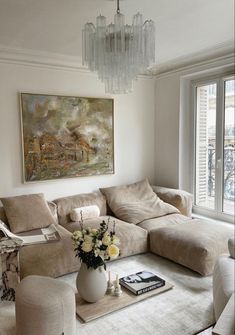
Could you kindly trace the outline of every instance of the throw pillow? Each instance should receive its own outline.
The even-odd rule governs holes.
[[[46,201],[43,194],[33,194],[29,195],[25,195],[13,197],[3,198],[0,199],[2,202],[8,221],[10,228],[13,233],[18,233],[28,231],[35,229],[47,227],[51,224],[55,224],[56,222]]]
[[[116,216],[120,219],[127,222],[137,224],[147,219],[158,217],[173,213],[179,213],[178,209],[171,205],[163,202],[156,194],[152,189],[147,179],[136,183],[123,186],[119,186],[107,188],[101,188],[100,190],[105,196],[109,206]]]
[[[79,221],[88,219],[93,218],[98,218],[100,215],[100,211],[99,207],[95,205],[90,205],[92,206],[87,206],[75,208],[70,212],[70,217],[72,221]]]

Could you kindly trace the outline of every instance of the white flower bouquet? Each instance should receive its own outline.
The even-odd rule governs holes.
[[[87,265],[87,268],[91,268],[95,269],[102,265],[106,269],[105,261],[116,258],[120,255],[120,251],[117,245],[119,245],[119,240],[115,233],[115,222],[114,222],[112,231],[108,231],[109,222],[102,221],[98,229],[85,228],[81,219],[81,230],[75,231],[72,235],[72,239],[74,243],[76,256],[80,258],[81,261]]]

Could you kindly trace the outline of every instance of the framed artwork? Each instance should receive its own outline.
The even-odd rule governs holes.
[[[109,174],[114,174],[114,153],[113,99],[93,98],[66,96],[20,93],[21,107],[22,140],[23,146],[23,167],[24,181],[29,182],[40,181],[71,177],[76,177]]]

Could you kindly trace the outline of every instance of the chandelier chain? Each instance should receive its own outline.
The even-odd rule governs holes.
[[[119,14],[120,13],[120,9],[119,0],[117,0],[117,13]]]

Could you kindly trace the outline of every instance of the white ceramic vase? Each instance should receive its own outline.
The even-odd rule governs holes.
[[[79,294],[85,301],[90,302],[95,302],[101,299],[105,295],[107,288],[107,283],[106,274],[104,269],[103,266],[99,267],[96,269],[90,268],[88,269],[86,264],[84,263],[83,262],[77,276],[76,284]]]

